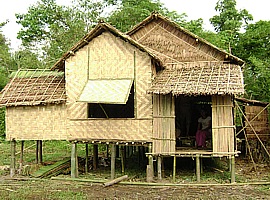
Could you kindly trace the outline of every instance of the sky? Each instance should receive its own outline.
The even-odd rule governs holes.
[[[204,28],[208,30],[213,30],[213,28],[209,22],[209,18],[210,18],[217,14],[214,9],[216,4],[217,0],[160,0],[168,9],[177,11],[180,14],[185,12],[188,16],[188,20],[196,19],[201,18],[204,20]],[[16,50],[20,44],[20,40],[16,39],[17,33],[20,29],[20,26],[16,22],[15,13],[26,13],[29,6],[35,4],[38,0],[0,0],[0,22],[7,20],[10,22],[2,29],[5,37],[9,39],[11,43],[11,49]],[[270,17],[268,4],[269,0],[237,0],[237,9],[244,9],[248,10],[250,14],[252,14],[254,18],[254,22],[261,20],[270,20]],[[56,0],[60,4],[70,3],[72,0]]]

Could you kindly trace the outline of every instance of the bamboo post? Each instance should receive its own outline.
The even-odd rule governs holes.
[[[71,156],[71,178],[77,178],[78,176],[78,166],[77,162],[78,164],[77,151],[77,145],[76,143],[72,143]]]
[[[157,163],[158,176],[158,180],[162,180],[162,160],[161,156],[158,156]]]
[[[154,173],[153,161],[153,157],[152,155],[148,155],[148,159],[147,172],[147,182],[151,182],[153,181]],[[148,152],[151,153],[152,153],[152,143],[149,144]]]
[[[86,174],[90,171],[88,171],[89,167],[88,164],[89,160],[88,162],[89,154],[89,152],[88,143],[86,143],[85,146],[86,157],[85,162],[85,172]]]
[[[14,138],[11,142],[11,157],[10,172],[10,177],[13,177],[15,175],[16,171],[16,155],[15,157],[16,151],[16,141]]]
[[[20,175],[22,173],[23,163],[23,157],[24,145],[24,141],[21,141],[21,146],[20,159],[19,173]]]
[[[42,164],[43,160],[43,155],[42,151],[43,153],[42,146],[42,140],[39,140],[38,143],[39,143],[38,147],[39,145],[38,154],[39,154],[38,159],[38,163],[41,164]]]
[[[113,144],[111,146],[111,179],[113,180],[115,177],[115,168],[116,154],[116,146],[117,145]]]
[[[121,170],[123,174],[125,171],[125,147],[121,146],[121,152],[120,150],[121,154]]]
[[[196,176],[197,182],[200,182],[200,158],[199,154],[196,154]]]
[[[235,183],[235,157],[233,154],[230,159],[231,161],[231,183]]]
[[[36,157],[35,161],[37,165],[38,164],[38,160],[39,154],[38,156],[39,152],[39,143],[37,139],[36,144]]]
[[[95,144],[93,146],[93,170],[97,170],[98,166],[98,146],[99,145]]]
[[[173,183],[175,183],[176,179],[176,155],[174,155],[173,158]]]

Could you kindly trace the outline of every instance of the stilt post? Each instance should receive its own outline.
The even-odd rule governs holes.
[[[111,179],[113,180],[115,177],[115,168],[116,154],[116,146],[117,145],[113,144],[111,146]]]
[[[196,154],[196,176],[197,182],[200,182],[200,158],[199,154]]]
[[[89,167],[88,164],[89,152],[88,143],[86,143],[85,146],[85,157],[86,155],[85,162],[85,172],[86,174],[90,171],[88,171]]]
[[[173,181],[175,184],[176,178],[176,155],[174,155],[173,158]]]
[[[10,171],[10,177],[13,177],[15,175],[16,171],[16,141],[14,138],[11,142],[11,156]]]
[[[158,176],[158,180],[162,180],[162,160],[161,156],[158,156],[157,164]]]
[[[235,183],[236,182],[235,179],[235,157],[233,154],[231,157],[231,183]]]
[[[71,178],[77,178],[78,176],[78,165],[77,150],[77,143],[72,143],[71,158]]]
[[[22,174],[23,163],[23,159],[24,147],[24,141],[21,141],[21,146],[20,159],[19,174]]]
[[[98,146],[99,145],[95,144],[93,146],[93,169],[96,170],[97,170],[98,166]]]
[[[42,140],[37,141],[39,142],[38,148],[39,146],[38,152],[39,156],[38,157],[38,163],[41,164],[43,163],[43,147],[42,149],[43,145],[42,147],[43,143],[42,145]]]
[[[154,172],[153,161],[153,157],[150,153],[148,156],[147,174],[147,182],[153,182]],[[152,153],[152,143],[149,144],[148,152],[151,153]]]

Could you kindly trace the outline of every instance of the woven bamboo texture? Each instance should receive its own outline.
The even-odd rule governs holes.
[[[153,98],[153,148],[152,152],[155,153],[171,152],[175,152],[175,120],[174,99],[171,95],[154,95]]]
[[[240,66],[237,65],[219,62],[193,62],[191,63],[183,63],[180,65],[174,65],[160,72],[155,78],[150,89],[147,91],[156,94],[166,94],[171,93],[175,95],[181,95],[179,94],[190,95],[211,95],[218,94],[222,95],[229,94],[244,94],[244,88],[242,72]]]
[[[165,64],[169,62],[180,62],[203,61],[212,61],[227,60],[228,57],[236,63],[242,65],[244,62],[240,59],[220,49],[203,39],[183,28],[174,22],[156,13],[152,13],[151,15],[127,33],[132,38],[152,50],[162,61]]]
[[[37,70],[20,70],[14,73],[13,77],[1,92],[2,94],[0,101],[0,106],[18,106],[25,105],[29,106],[32,105],[36,105],[50,103],[62,103],[66,101],[65,84],[65,80],[64,73],[60,72],[56,72],[49,70],[43,69],[45,70],[41,70],[35,69]]]
[[[245,112],[246,116],[253,128],[256,132],[261,140],[267,141],[269,137],[270,131],[269,127],[268,114],[268,110],[266,109],[253,120],[252,120],[258,113],[262,111],[264,107],[260,106],[245,106]],[[248,139],[256,139],[257,141],[257,138],[252,129],[250,126],[246,126],[248,127],[245,129]],[[245,124],[248,125],[248,122],[245,121]]]
[[[114,140],[123,141],[140,141],[151,142],[152,128],[152,120],[150,119],[141,120],[127,119],[83,119],[79,120],[69,120],[68,125],[68,139],[71,140],[107,140],[107,141],[111,140],[116,141]]]
[[[9,140],[15,139],[16,140],[67,140],[66,127],[66,120],[67,116],[66,109],[66,104],[51,104],[49,105],[27,106],[7,107],[6,112],[6,139]]]
[[[234,127],[235,129],[233,122],[233,107],[232,103],[231,96],[228,95],[224,96],[213,95],[212,98],[212,136],[213,152],[234,152]]]

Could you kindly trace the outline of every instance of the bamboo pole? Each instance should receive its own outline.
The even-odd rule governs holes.
[[[89,160],[88,162],[89,155],[89,151],[88,144],[87,142],[85,145],[85,154],[86,152],[85,156],[86,154],[85,165],[85,172],[86,174],[90,171],[88,171],[89,167],[88,164]]]
[[[125,147],[123,146],[120,147],[121,149],[120,153],[121,151],[121,168],[123,174],[125,171]]]
[[[15,153],[16,155],[16,141],[14,138],[11,142],[11,156],[10,171],[10,177],[13,177],[15,175],[16,171],[16,158]]]
[[[78,164],[77,155],[77,145],[76,143],[72,143],[71,156],[71,178],[77,178],[78,176],[78,167],[77,162]]]
[[[38,164],[39,152],[39,143],[37,139],[36,144],[36,156],[35,160],[36,164]]]
[[[117,145],[113,144],[111,146],[111,179],[112,181],[115,177],[115,168],[116,154],[116,146]]]
[[[124,176],[119,177],[110,181],[104,183],[103,186],[105,187],[110,186],[114,184],[118,183],[128,178],[128,175],[124,175]]]
[[[161,156],[158,156],[157,164],[158,176],[158,180],[162,180],[162,166],[161,168],[162,164],[162,160]]]
[[[248,140],[245,130],[244,128],[243,132],[244,130],[245,141],[246,139],[246,144],[248,148],[249,153],[253,164],[253,166],[256,172],[257,170],[256,164],[253,158],[252,154]],[[243,126],[243,121],[241,115],[240,117],[240,113],[238,113],[238,115],[240,119],[241,126]],[[240,108],[238,107],[237,107],[238,109]]]
[[[269,157],[270,159],[270,155],[268,151],[263,143],[256,132],[251,124],[241,109],[239,109],[242,114],[249,125],[254,133],[261,144],[265,151]],[[237,106],[239,107],[238,103],[236,101]]]
[[[176,178],[176,157],[174,154],[173,159],[173,181],[175,184]]]
[[[231,183],[235,183],[235,157],[233,154],[230,159],[231,163]]]
[[[93,146],[93,170],[97,170],[98,166],[98,146],[99,145],[95,144]]]
[[[22,172],[23,164],[23,159],[24,145],[24,141],[21,141],[21,145],[20,158],[19,174],[23,173]]]
[[[267,106],[262,109],[257,115],[250,120],[250,123],[256,119],[260,114],[270,106],[270,102],[268,105],[267,103]],[[240,132],[244,130],[248,125],[246,125],[246,126],[242,128],[242,129],[237,132],[239,133],[236,133],[236,136],[240,134]],[[236,101],[236,105],[237,104],[239,108],[238,107],[239,111],[241,109],[238,103]]]
[[[42,144],[42,140],[40,140],[38,141],[39,145],[38,154],[39,154],[38,161],[39,164],[42,164],[43,160],[43,151]]]
[[[196,176],[197,182],[200,182],[200,158],[199,154],[196,154]]]
[[[189,183],[191,184],[185,183],[181,184],[167,183],[159,183],[141,182],[119,182],[119,184],[124,185],[132,185],[151,186],[192,186],[222,186],[226,187],[228,186],[232,186],[232,184],[230,183]],[[72,178],[53,177],[51,179],[53,180],[70,181],[87,182],[100,183],[104,183],[108,180],[100,180],[90,179]],[[270,185],[270,182],[245,182],[241,183],[237,183],[233,184],[233,186],[237,186],[254,185]],[[25,179],[28,180],[32,180],[32,178],[30,179]]]
[[[152,155],[148,155],[148,159],[147,172],[147,182],[151,182],[153,181],[154,173],[153,161],[153,157]],[[152,143],[149,143],[148,152],[151,153],[152,153]]]

